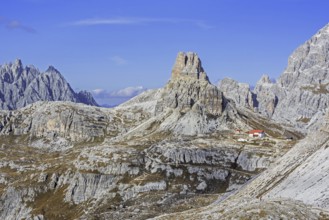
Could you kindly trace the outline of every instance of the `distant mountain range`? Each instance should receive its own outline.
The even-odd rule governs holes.
[[[81,91],[77,93],[73,90],[68,82],[64,78],[58,70],[51,66],[44,72],[41,72],[32,65],[24,67],[21,60],[17,59],[13,63],[5,64],[0,66],[0,109],[9,110],[18,109],[35,102],[40,101],[68,101],[97,106],[98,105],[91,94],[86,91]]]

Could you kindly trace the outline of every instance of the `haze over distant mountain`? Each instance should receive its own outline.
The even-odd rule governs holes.
[[[29,104],[39,101],[68,101],[82,103],[89,105],[98,105],[90,93],[86,91],[81,91],[78,93],[74,92],[69,84],[60,73],[60,72],[51,66],[44,72],[42,73],[32,65],[24,67],[21,60],[17,59],[14,63],[5,64],[0,66],[0,109],[7,109],[9,110],[21,108]]]

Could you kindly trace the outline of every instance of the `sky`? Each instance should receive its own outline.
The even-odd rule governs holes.
[[[227,77],[254,85],[264,73],[275,79],[285,70],[289,55],[298,47],[329,22],[329,0],[204,0],[200,1],[186,0],[45,0],[0,0],[1,5],[0,10],[0,64],[9,63],[20,57],[24,65],[32,64],[44,72],[50,64],[58,69],[74,89],[93,91],[96,100],[102,104],[114,105],[147,89],[163,87],[169,79],[176,56],[179,51],[192,51],[197,52],[212,83],[216,84],[221,79]]]

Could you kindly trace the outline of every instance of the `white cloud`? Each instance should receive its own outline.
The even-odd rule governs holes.
[[[103,92],[107,92],[103,89],[95,89],[91,91],[93,92],[92,93],[95,95],[99,95],[105,93]]]
[[[111,61],[115,63],[115,64],[120,66],[123,65],[127,64],[127,60],[126,60],[123,58],[119,56],[114,56],[110,58]]]
[[[119,90],[113,91],[109,91],[102,89],[96,89],[92,90],[92,93],[95,98],[103,99],[108,98],[119,98],[117,97],[124,98],[130,98],[135,96],[147,90],[142,86],[136,86],[134,87],[127,87]]]
[[[141,19],[131,18],[118,18],[104,19],[100,19],[95,18],[91,19],[86,19],[73,22],[68,25],[77,26],[85,26],[104,25],[121,25],[126,24],[124,25],[131,24],[137,24],[142,22],[142,20]]]
[[[107,25],[137,25],[141,24],[160,23],[167,23],[178,24],[180,23],[191,24],[195,26],[203,29],[207,29],[214,28],[214,26],[212,26],[201,20],[188,19],[166,18],[150,18],[130,17],[119,17],[115,18],[97,18],[85,19],[72,22],[67,24],[66,26],[86,26]]]
[[[132,97],[137,95],[141,93],[146,90],[146,89],[141,86],[136,86],[138,87],[129,87],[116,91],[112,92],[111,95],[115,97]]]

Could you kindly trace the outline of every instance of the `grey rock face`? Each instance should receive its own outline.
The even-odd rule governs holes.
[[[166,85],[162,94],[161,99],[157,104],[156,108],[156,112],[162,112],[166,107],[179,109],[183,111],[190,110],[193,106],[198,105],[207,113],[214,115],[222,115],[224,101],[222,93],[217,88],[209,82],[208,78],[201,65],[201,62],[196,53],[184,53],[180,52],[177,57],[174,67],[173,67],[171,80]]]
[[[79,91],[77,95],[79,102],[82,103],[89,105],[96,106],[98,106],[97,102],[94,99],[91,93],[85,90],[81,90],[83,91]]]
[[[201,61],[196,53],[190,52],[185,53],[183,52],[179,52],[176,59],[172,72],[172,80],[178,80],[182,78],[202,79],[203,80],[208,81],[208,78],[201,64]]]
[[[179,53],[170,81],[164,88],[143,93],[124,104],[112,109],[108,109],[69,102],[37,102],[20,109],[11,111],[0,110],[0,219],[124,219],[145,219],[164,213],[170,213],[190,209],[191,204],[199,206],[213,202],[219,197],[215,195],[210,198],[204,193],[228,193],[238,189],[259,172],[267,167],[289,147],[279,149],[276,142],[281,140],[246,140],[241,142],[237,139],[248,136],[244,132],[237,134],[236,130],[248,131],[250,126],[261,126],[261,130],[273,126],[272,133],[276,134],[275,130],[281,130],[280,126],[260,117],[249,110],[243,112],[237,108],[232,100],[225,99],[221,91],[210,83],[204,72],[199,59],[195,53]],[[45,96],[49,95],[44,88],[47,83],[42,84],[32,83],[33,87],[43,91]],[[56,70],[51,68],[42,78],[46,82],[48,75],[56,74]],[[247,97],[250,91],[242,85],[239,89],[246,92],[243,96]],[[60,97],[61,93],[53,93],[55,97]],[[13,81],[9,76],[6,81]]]
[[[221,80],[218,85],[219,90],[222,91],[225,97],[234,100],[236,104],[253,110],[255,106],[256,107],[257,103],[255,103],[255,97],[253,93],[251,92],[250,87],[248,84],[244,83],[240,83],[235,80],[228,78],[224,78],[226,79]]]
[[[0,133],[5,134],[22,135],[27,134],[33,137],[45,138],[54,141],[59,137],[72,141],[86,141],[104,137],[108,121],[108,118],[105,112],[97,111],[93,111],[96,109],[91,109],[75,106],[71,104],[63,105],[63,102],[48,103],[40,102],[15,111],[6,111],[0,112],[2,120],[0,123]]]
[[[117,181],[115,177],[110,175],[92,174],[86,174],[76,173],[70,180],[68,189],[65,196],[65,200],[71,202],[71,201],[77,204],[87,201],[88,199],[100,197],[102,193],[107,192],[114,188]]]
[[[33,66],[24,67],[20,60],[17,60],[13,63],[11,63],[0,66],[0,109],[4,109],[9,110],[21,108],[37,101],[65,101],[78,102],[90,105],[98,105],[89,93],[85,92],[75,93],[58,70],[51,66],[43,73],[42,73]]]
[[[262,114],[275,120],[281,123],[287,123],[302,129],[309,128],[314,128],[318,127],[315,122],[320,120],[323,114],[319,114],[327,109],[329,102],[329,79],[328,75],[329,67],[329,24],[294,51],[289,58],[287,67],[276,83],[272,83],[267,76],[263,76],[257,84],[253,92],[257,95],[258,111]]]
[[[328,74],[329,68],[329,25],[327,25],[309,40],[298,48],[289,58],[288,65],[286,69],[279,79],[277,85],[278,90],[285,91],[278,94],[279,102],[274,114],[273,118],[277,120],[288,120],[292,123],[300,126],[307,125],[314,115],[318,112],[326,109],[329,104],[328,92],[329,78]],[[287,114],[287,109],[289,109],[289,114]]]
[[[294,87],[299,86],[303,84],[311,84],[328,83],[329,81],[328,77],[329,59],[329,24],[316,33],[313,37],[298,48],[297,48],[289,58],[287,67],[283,74],[279,77],[278,83],[280,86],[285,87],[291,89]]]
[[[247,171],[255,171],[255,170],[267,168],[274,158],[260,150],[258,151],[254,149],[250,150],[247,144],[246,149],[242,150],[235,145],[223,142],[210,148],[204,149],[198,147],[194,144],[190,142],[180,142],[176,141],[172,143],[168,142],[162,142],[152,146],[146,152],[147,158],[153,161],[153,165],[154,167],[154,162],[169,165],[187,164],[194,165],[202,165],[217,166],[223,169],[227,168],[238,167],[242,170]],[[174,170],[167,170],[168,174]],[[151,158],[161,158],[156,160]]]
[[[255,107],[256,107],[258,112],[268,117],[272,116],[274,112],[278,102],[278,98],[274,90],[274,84],[270,79],[268,75],[263,75],[256,85],[253,92],[256,94],[257,98],[256,103],[257,103]]]
[[[140,106],[122,107],[116,110],[84,105],[70,102],[57,102],[37,102],[18,110],[10,111],[0,111],[0,135],[28,136],[30,140],[33,140],[34,146],[42,148],[46,146],[50,149],[55,150],[62,150],[70,146],[72,142],[101,141],[106,137],[112,137],[124,133],[137,124],[142,122],[152,115]],[[49,144],[44,144],[42,140],[50,141]],[[41,142],[36,141],[40,138]]]

